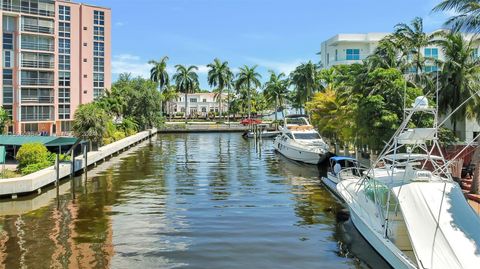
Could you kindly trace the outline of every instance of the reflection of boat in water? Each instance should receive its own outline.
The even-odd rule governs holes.
[[[266,130],[263,130],[257,134],[256,134],[252,131],[248,131],[243,134],[243,137],[248,138],[255,138],[255,136],[257,136],[266,139],[272,139],[278,136],[281,132],[279,131],[269,131],[265,129]]]
[[[352,173],[356,173],[358,167],[360,166],[358,162],[355,158],[344,156],[336,156],[330,158],[329,162],[329,166],[326,177],[322,175],[321,180],[324,184],[329,190],[331,192],[336,196],[341,199],[343,198],[338,194],[337,189],[337,185],[339,181],[338,177],[338,173],[342,170],[346,173],[345,169],[349,169]]]
[[[327,145],[319,134],[308,121],[305,117],[292,117],[285,119],[285,125],[280,128],[281,135],[277,136],[274,142],[274,148],[281,154],[290,159],[310,164],[319,164],[325,160],[329,153]]]
[[[441,152],[438,140],[437,110],[429,107],[425,97],[418,97],[412,109],[406,109],[406,118],[371,168],[367,170],[358,168],[356,175],[342,170],[338,175],[340,181],[337,186],[337,190],[348,206],[353,224],[372,246],[395,268],[478,268],[480,261],[480,219],[467,202],[458,184],[453,181],[448,169],[450,164],[441,156],[431,156],[432,151]],[[431,114],[434,119],[433,128],[407,129],[413,115],[418,113]]]

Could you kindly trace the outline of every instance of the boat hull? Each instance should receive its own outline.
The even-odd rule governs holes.
[[[396,247],[394,243],[377,232],[373,230],[367,225],[365,220],[360,216],[359,209],[352,206],[353,199],[345,188],[346,185],[344,181],[337,185],[337,191],[342,198],[346,203],[349,209],[352,222],[356,228],[360,233],[373,248],[394,268],[405,269],[413,269],[418,268],[409,261],[408,257],[404,254]],[[349,183],[352,184],[356,183]]]
[[[342,201],[344,201],[341,195],[338,193],[337,189],[338,179],[335,177],[331,177],[333,176],[329,173],[326,177],[321,177],[321,180],[323,184],[327,187],[327,189],[339,199]]]
[[[309,164],[319,164],[326,160],[327,154],[320,154],[315,152],[303,151],[283,144],[275,143],[274,147],[279,153],[288,158],[297,161]]]

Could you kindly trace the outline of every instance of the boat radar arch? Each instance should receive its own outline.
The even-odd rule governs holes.
[[[416,109],[420,110],[424,109],[428,109],[429,107],[428,100],[426,96],[418,96],[415,100],[415,101],[412,105],[413,108]]]

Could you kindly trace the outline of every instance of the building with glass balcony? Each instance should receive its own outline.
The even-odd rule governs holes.
[[[391,33],[367,33],[365,34],[338,34],[321,43],[320,61],[322,68],[330,68],[336,65],[347,64],[360,63],[368,57],[373,54],[381,39]],[[476,119],[464,118],[466,119],[457,122],[457,137],[464,141],[470,141],[480,133],[480,126]],[[425,57],[442,61],[444,57],[441,47],[432,44],[427,47],[421,49],[420,53]],[[480,47],[480,41],[477,36],[470,34],[464,34],[465,39],[470,40],[476,38],[473,43],[475,47],[471,57],[479,57],[478,50]],[[423,72],[437,72],[438,66],[431,60],[426,62]],[[417,70],[413,67],[408,72],[414,74]],[[447,121],[446,127],[452,127]]]
[[[46,133],[52,135],[69,135],[71,131],[72,121],[75,110],[80,104],[89,103],[103,94],[111,86],[111,9],[78,3],[65,0],[0,0],[0,6],[2,37],[0,45],[2,49],[0,56],[2,63],[0,75],[0,106],[10,112],[12,123],[8,128],[10,134],[33,134]]]

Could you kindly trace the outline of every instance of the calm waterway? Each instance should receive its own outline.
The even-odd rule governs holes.
[[[343,207],[320,185],[319,176],[324,169],[292,162],[280,156],[272,150],[271,141],[264,141],[260,147],[251,140],[245,140],[238,134],[173,134],[159,136],[156,140],[129,151],[89,171],[87,175],[61,185],[59,200],[55,199],[57,190],[52,189],[40,195],[22,198],[17,201],[0,201],[0,264],[6,268],[246,268],[386,268],[385,263],[368,245],[350,224],[337,221],[335,212]]]

